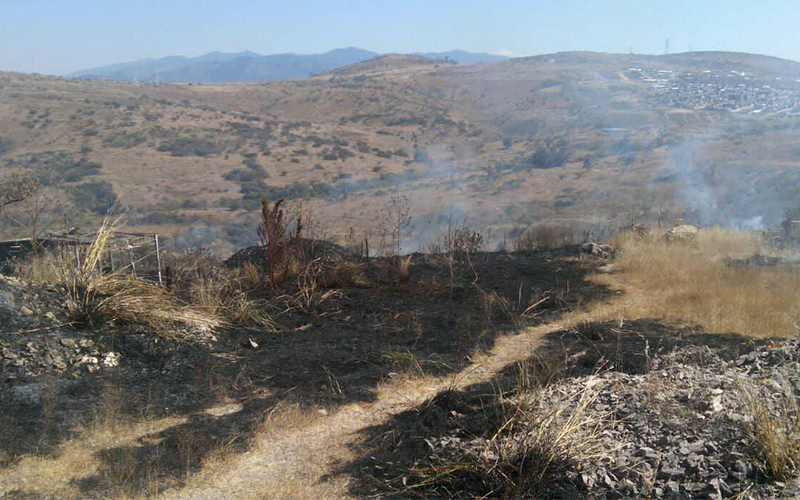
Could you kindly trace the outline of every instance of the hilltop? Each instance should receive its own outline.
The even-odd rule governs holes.
[[[373,58],[303,80],[260,83],[173,85],[90,81],[7,73],[0,74],[0,169],[5,173],[24,167],[50,172],[56,194],[70,209],[71,225],[90,225],[111,206],[126,207],[129,226],[138,230],[157,231],[185,245],[208,245],[223,253],[254,242],[253,219],[262,198],[302,202],[331,239],[342,241],[347,233],[373,234],[393,196],[409,196],[414,220],[404,247],[410,251],[425,245],[441,225],[465,218],[497,244],[523,227],[549,222],[599,234],[634,220],[657,222],[682,218],[701,223],[758,226],[778,223],[799,194],[800,150],[795,143],[800,97],[796,63],[757,55],[706,53],[648,56],[569,52],[474,65],[457,65],[418,56],[391,55]]]
[[[68,77],[96,80],[135,81],[169,83],[218,83],[293,80],[300,79],[381,56],[375,52],[352,47],[348,47],[319,54],[297,54],[293,53],[262,55],[249,51],[234,53],[213,52],[197,57],[171,56],[158,59],[149,58],[122,64],[115,64],[77,71],[69,74]],[[502,56],[454,50],[446,52],[433,52],[414,54],[424,57],[466,64],[500,61],[508,59]]]

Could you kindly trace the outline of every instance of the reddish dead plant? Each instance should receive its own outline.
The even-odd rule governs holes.
[[[267,267],[271,288],[275,289],[275,276],[278,263],[284,259],[286,250],[293,242],[298,240],[303,226],[302,221],[302,214],[298,215],[295,230],[287,235],[286,213],[281,206],[285,200],[279,199],[271,208],[267,200],[262,200],[261,222],[258,227],[258,232],[261,245],[267,250]]]

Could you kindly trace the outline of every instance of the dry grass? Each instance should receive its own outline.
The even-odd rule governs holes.
[[[221,271],[198,277],[190,287],[189,291],[191,303],[198,309],[208,316],[217,318],[219,324],[228,324],[262,328],[273,333],[278,331],[278,326],[268,311],[271,306],[268,301],[251,299],[242,289],[247,286],[251,286],[256,283],[263,283],[267,280],[253,266],[250,271],[244,271],[244,282]]]
[[[752,418],[748,430],[754,444],[757,458],[762,464],[763,470],[771,477],[778,481],[782,481],[795,477],[800,469],[800,410],[797,399],[791,386],[784,384],[783,393],[775,411],[771,412],[765,403],[764,396],[759,394],[758,388],[742,383],[742,392],[748,409]]]
[[[112,322],[118,322],[144,325],[164,332],[169,326],[179,323],[208,327],[214,327],[218,323],[216,318],[201,313],[193,308],[180,303],[164,288],[148,281],[119,273],[104,274],[98,271],[100,261],[113,230],[113,224],[106,220],[101,226],[82,261],[77,263],[70,257],[62,256],[53,260],[54,272],[58,285],[65,292],[67,309],[75,322],[91,325]]]
[[[363,266],[359,264],[351,262],[344,262],[335,266],[330,270],[329,277],[329,285],[345,288],[365,288],[370,286],[370,282],[364,275],[363,270]]]
[[[105,490],[109,498],[120,498],[148,496],[162,486],[165,476],[158,469],[158,464],[148,464],[146,478],[138,477],[141,472],[136,455],[136,448],[148,438],[166,430],[186,423],[186,417],[169,417],[134,421],[124,416],[123,407],[126,401],[124,394],[118,387],[106,386],[96,414],[87,422],[72,430],[78,437],[63,442],[53,454],[46,456],[29,455],[23,457],[8,468],[0,471],[0,497],[15,491],[33,498],[86,499],[87,493],[81,489],[81,480],[95,478],[99,481],[97,486]],[[103,452],[109,452],[119,451],[108,456],[113,458],[113,467],[109,467],[108,458],[103,458]],[[144,496],[138,493],[144,483]]]
[[[385,260],[385,274],[387,274],[389,280],[404,284],[409,282],[410,278],[410,271],[412,260],[412,256],[410,255],[405,257],[397,255],[393,255]]]
[[[519,400],[499,399],[498,404],[503,416],[494,434],[485,438],[482,451],[465,450],[457,456],[432,457],[432,465],[417,466],[408,471],[410,484],[405,487],[405,492],[422,496],[431,491],[471,491],[478,495],[482,492],[494,498],[532,498],[544,492],[552,480],[569,468],[581,463],[600,458],[606,451],[598,437],[604,418],[589,415],[587,410],[598,395],[591,377],[582,389],[568,398],[574,405],[561,405],[543,414],[535,409],[536,404],[527,404],[528,399]],[[535,396],[539,391],[534,391],[528,395]]]
[[[181,301],[169,290],[153,282],[130,275],[124,272],[104,273],[100,271],[100,260],[114,229],[114,224],[105,219],[82,259],[78,263],[70,248],[59,251],[44,251],[17,264],[16,271],[23,281],[51,285],[62,291],[65,297],[65,306],[73,323],[92,326],[109,323],[118,323],[142,325],[165,334],[176,323],[204,328],[212,328],[221,324],[221,319],[214,311],[203,310]]]
[[[797,269],[790,266],[733,268],[728,265],[728,260],[763,254],[768,251],[756,235],[730,230],[713,228],[702,230],[692,242],[671,244],[656,237],[638,238],[623,234],[613,242],[619,250],[614,268],[623,282],[633,288],[629,294],[635,296],[626,302],[623,311],[616,307],[613,316],[621,314],[628,318],[658,317],[673,321],[698,324],[713,332],[723,333],[734,332],[758,337],[791,336],[796,334],[800,317],[800,274]]]

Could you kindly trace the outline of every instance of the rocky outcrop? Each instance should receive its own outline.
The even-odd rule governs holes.
[[[674,227],[665,233],[665,239],[669,242],[686,242],[694,240],[699,232],[699,228],[696,226],[687,224],[683,224]]]

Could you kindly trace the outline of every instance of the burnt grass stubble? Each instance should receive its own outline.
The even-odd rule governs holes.
[[[386,423],[365,429],[351,447],[358,458],[341,465],[339,470],[355,478],[350,491],[360,498],[537,498],[560,499],[607,498],[730,498],[749,491],[757,498],[778,498],[782,485],[774,482],[753,462],[754,444],[748,437],[738,384],[739,377],[771,378],[787,366],[796,366],[800,357],[795,339],[781,343],[733,334],[708,334],[698,327],[677,327],[654,320],[588,323],[549,334],[527,360],[507,366],[489,382],[441,393],[415,408],[397,415]],[[470,457],[480,456],[482,447],[502,435],[509,421],[507,404],[533,397],[540,412],[550,411],[552,405],[574,404],[587,379],[599,374],[600,393],[589,409],[606,417],[605,446],[619,449],[607,454],[607,459],[588,464],[570,460],[554,463],[542,480],[530,481],[522,491],[514,491],[508,484],[523,484],[537,457],[526,455],[495,463],[496,473],[477,472]],[[653,392],[678,387],[676,396],[650,400]],[[648,382],[645,375],[662,373],[668,383],[661,387]],[[520,387],[520,371],[525,371],[528,386]],[[715,401],[724,408],[711,408],[708,401]],[[663,405],[657,412],[650,406]],[[640,470],[653,475],[644,478]]]
[[[347,288],[321,304],[314,313],[293,312],[275,317],[283,330],[278,334],[243,328],[217,331],[213,339],[166,338],[123,325],[90,329],[52,328],[20,336],[18,326],[49,326],[31,321],[0,332],[4,348],[22,353],[28,342],[37,342],[36,353],[62,344],[61,339],[90,340],[94,351],[120,353],[119,365],[90,372],[69,365],[6,377],[0,395],[4,416],[1,445],[5,467],[24,455],[52,456],[58,444],[77,435],[72,430],[96,417],[110,394],[116,399],[118,417],[132,420],[191,415],[187,422],[167,429],[131,445],[99,452],[103,469],[78,484],[87,497],[97,496],[115,485],[108,483],[120,461],[136,464],[126,479],[128,492],[152,488],[147,476],[158,469],[163,487],[179,486],[190,473],[198,471],[204,459],[223,444],[232,452],[244,451],[268,411],[288,401],[309,408],[325,408],[332,412],[340,404],[374,401],[378,384],[405,372],[445,376],[466,366],[475,352],[492,348],[496,337],[516,331],[519,327],[549,321],[579,306],[609,296],[609,290],[586,279],[599,262],[579,258],[578,247],[527,253],[483,252],[449,262],[445,256],[413,254],[408,280],[403,283],[384,279],[386,264],[381,257],[362,263],[370,285],[363,288]],[[498,312],[486,318],[480,295],[493,292],[523,310],[533,301],[548,297],[523,323]],[[241,411],[215,417],[199,411],[219,404],[240,403]],[[48,397],[20,397],[20,387],[45,387]],[[36,315],[50,309],[61,315],[54,300],[34,308]],[[194,447],[188,460],[180,445],[191,435]],[[42,291],[37,300],[45,300],[48,292]]]

